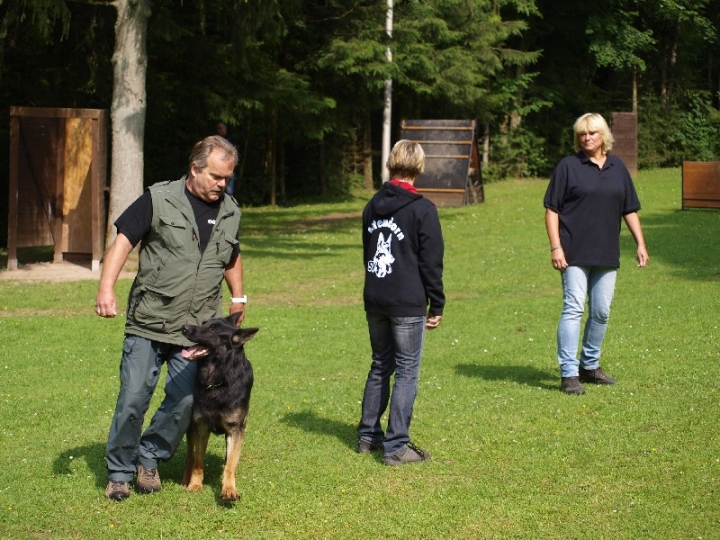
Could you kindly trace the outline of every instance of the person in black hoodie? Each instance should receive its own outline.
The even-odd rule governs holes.
[[[358,428],[358,454],[382,450],[385,465],[397,465],[430,460],[429,453],[410,442],[409,431],[418,384],[425,329],[437,329],[442,319],[445,300],[442,282],[444,245],[438,213],[434,204],[416,191],[414,181],[424,170],[425,153],[419,144],[406,140],[396,142],[386,165],[391,177],[366,205],[363,214],[363,246],[365,270],[364,301],[372,352],[372,362],[365,386],[361,418]],[[380,421],[389,403],[390,409],[387,428],[384,433]],[[390,380],[394,372],[395,383],[390,397]]]

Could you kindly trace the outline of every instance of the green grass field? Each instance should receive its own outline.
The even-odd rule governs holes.
[[[720,247],[720,211],[680,211],[680,170],[643,171],[636,183],[643,206],[641,216],[651,258],[647,269],[634,265],[634,242],[625,228],[622,234],[622,263],[601,365],[620,382],[612,387],[588,386],[585,396],[562,395],[554,352],[561,297],[559,275],[551,268],[541,206],[546,180],[514,181],[487,185],[485,204],[440,210],[446,245],[445,283],[448,301],[442,326],[428,335],[412,432],[413,439],[432,453],[432,462],[396,468],[385,467],[379,456],[354,453],[362,390],[371,359],[362,303],[363,264],[360,243],[360,211],[369,195],[344,203],[276,209],[260,208],[244,210],[242,240],[249,307],[245,325],[262,328],[246,348],[257,378],[237,481],[244,498],[234,506],[223,505],[219,495],[224,446],[220,437],[210,439],[205,490],[191,495],[180,486],[185,447],[160,468],[163,491],[117,503],[105,499],[104,446],[117,392],[123,319],[103,320],[92,314],[97,283],[0,283],[0,538],[315,539],[357,538],[420,539],[705,539],[720,538]],[[118,283],[117,296],[123,301],[131,282]],[[159,385],[151,412],[163,396]]]

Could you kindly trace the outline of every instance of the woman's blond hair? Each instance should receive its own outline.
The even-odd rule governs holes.
[[[576,152],[579,152],[582,148],[580,141],[581,134],[592,132],[596,132],[600,133],[602,140],[602,149],[605,154],[611,151],[614,143],[614,138],[606,121],[603,116],[597,113],[586,113],[579,117],[574,124],[574,147]]]
[[[390,173],[391,179],[393,177],[414,179],[424,172],[425,166],[425,154],[420,144],[404,139],[396,142],[392,150],[386,165]]]

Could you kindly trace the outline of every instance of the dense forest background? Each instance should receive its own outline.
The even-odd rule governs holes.
[[[595,110],[609,119],[612,111],[639,113],[639,168],[677,166],[685,159],[708,160],[720,158],[720,2],[713,0],[607,0],[601,3],[561,0],[395,0],[392,37],[386,31],[387,0],[123,0],[148,5],[144,171],[137,171],[145,186],[184,174],[189,150],[196,140],[214,132],[217,120],[225,120],[240,151],[237,198],[243,205],[280,204],[346,195],[355,187],[379,185],[384,83],[393,80],[393,141],[398,139],[400,120],[443,118],[477,119],[485,182],[511,177],[548,177],[558,159],[572,151],[572,122],[582,113]],[[98,0],[0,0],[0,168],[7,172],[9,106],[110,108],[114,90],[113,71],[117,2]],[[0,202],[7,216],[7,174],[1,174]]]

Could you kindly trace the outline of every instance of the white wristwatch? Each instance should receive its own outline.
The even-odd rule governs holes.
[[[234,303],[240,303],[244,304],[248,302],[247,297],[248,296],[244,295],[240,297],[231,297],[231,302]]]

